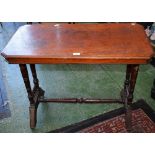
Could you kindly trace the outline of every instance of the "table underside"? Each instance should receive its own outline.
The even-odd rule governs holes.
[[[34,64],[30,64],[30,66],[32,74],[34,84],[34,88],[32,90],[30,83],[29,76],[26,64],[19,64],[20,68],[25,85],[30,103],[30,109],[29,107],[30,115],[30,126],[31,128],[35,128],[37,120],[37,110],[39,103],[45,103],[49,102],[54,103],[62,103],[71,104],[75,103],[84,104],[98,104],[111,103],[115,103],[124,105],[126,114],[125,117],[125,121],[127,129],[130,133],[132,131],[131,116],[131,112],[130,105],[132,104],[133,98],[133,94],[135,86],[137,76],[139,67],[140,66],[136,64],[132,65],[134,64],[127,65],[125,82],[124,83],[124,87],[122,90],[118,99],[111,99],[91,98],[49,98],[51,99],[44,98],[44,94],[45,92],[39,85],[39,80],[38,80],[36,71],[35,66]]]

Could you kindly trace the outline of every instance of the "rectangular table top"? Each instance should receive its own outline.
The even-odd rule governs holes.
[[[80,63],[83,64],[146,64],[153,54],[153,51],[142,26],[138,24],[128,23],[108,23],[106,24],[41,24],[27,25],[20,27],[8,43],[1,53],[1,54],[9,63],[16,64],[63,64],[67,63],[76,64]]]

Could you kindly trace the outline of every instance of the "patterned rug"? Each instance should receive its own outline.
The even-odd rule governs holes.
[[[79,132],[86,133],[123,133],[127,132],[127,131],[125,127],[125,118],[124,120],[125,115],[123,114],[121,115],[96,124],[84,129],[79,131]],[[132,112],[132,132],[145,132],[149,133],[151,132],[155,132],[155,124],[146,114],[143,110],[139,108],[140,109],[134,110]]]
[[[127,131],[125,127],[125,119],[124,108],[120,108],[120,109],[115,110],[89,119],[69,126],[51,131],[49,132],[67,132],[86,133],[126,133]],[[132,107],[132,132],[135,133],[155,133],[155,113],[148,105],[144,100],[139,100],[139,101],[133,104]]]

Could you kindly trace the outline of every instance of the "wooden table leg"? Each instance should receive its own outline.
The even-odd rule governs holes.
[[[28,74],[28,70],[27,69],[26,64],[19,64],[19,65],[21,72],[25,85],[28,95],[28,96],[30,103],[29,111],[30,117],[30,126],[31,128],[35,128],[37,120],[36,116],[37,112],[37,110],[34,99],[34,94],[31,88],[30,82]]]
[[[130,92],[129,98],[129,102],[131,102],[132,104],[133,99],[133,95],[135,87],[137,77],[139,69],[139,65],[135,64],[136,65],[131,65],[131,73],[130,86],[130,90],[129,94]]]
[[[34,88],[33,90],[34,92],[39,91],[39,98],[43,98],[42,99],[44,98],[44,94],[45,92],[39,85],[39,80],[38,80],[36,71],[35,64],[30,64],[30,68],[32,73],[33,78]]]
[[[131,112],[130,108],[128,104],[128,97],[127,92],[128,94],[127,90],[128,92],[131,76],[131,65],[127,65],[126,72],[126,78],[124,84],[123,96],[122,94],[123,97],[125,110],[125,122],[126,128],[128,132],[131,132],[132,128]]]
[[[126,79],[124,85],[124,94],[125,94],[124,96],[125,100],[124,98],[125,104],[124,102],[125,106],[125,121],[126,127],[128,132],[131,132],[132,130],[132,115],[130,105],[132,103],[133,99],[133,95],[135,86],[138,73],[139,67],[139,65],[129,65],[131,64],[127,65],[126,74]]]

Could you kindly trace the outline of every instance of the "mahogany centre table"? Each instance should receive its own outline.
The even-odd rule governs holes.
[[[126,115],[126,126],[129,132],[132,129],[130,104],[132,103],[133,99],[133,94],[134,90],[139,67],[140,64],[147,64],[153,54],[153,51],[145,33],[143,27],[137,24],[127,23],[114,23],[112,24],[45,24],[27,25],[20,27],[8,43],[1,53],[8,63],[13,64],[19,64],[21,72],[25,85],[30,103],[29,112],[30,110],[30,127],[35,128],[37,120],[37,108],[40,102],[44,103],[49,102],[56,103],[54,102],[65,103],[83,103],[88,104],[115,103],[124,104],[125,108]],[[39,82],[36,73],[35,64],[127,64],[125,83],[124,81],[124,87],[121,92],[121,97],[118,99],[104,99],[82,98],[58,98],[44,99],[44,90],[39,86]],[[27,64],[29,64],[31,69],[34,84],[34,88],[32,90],[30,83],[29,77],[27,69]]]

